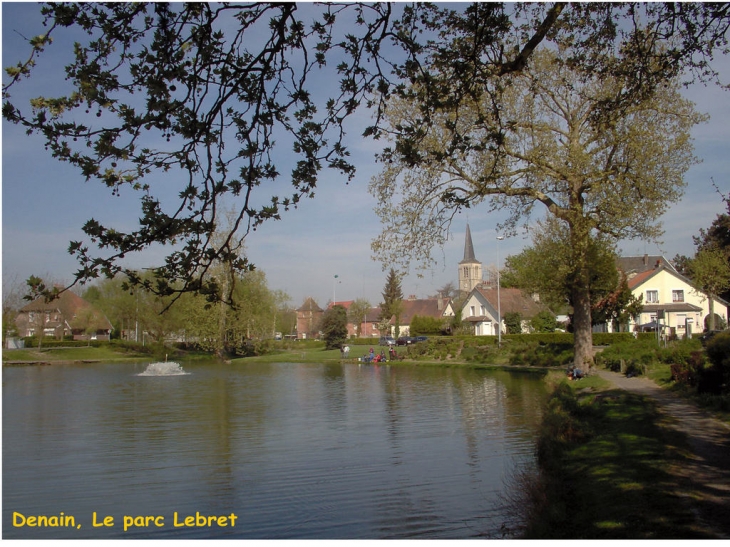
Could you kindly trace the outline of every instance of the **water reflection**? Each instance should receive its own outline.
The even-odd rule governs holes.
[[[464,369],[318,364],[258,364],[236,365],[184,363],[187,376],[139,377],[142,365],[78,365],[3,369],[3,538],[140,537],[339,538],[434,538],[497,537],[505,516],[496,505],[505,474],[516,459],[532,455],[534,432],[545,395],[541,381],[533,376]],[[12,511],[30,515],[73,513],[82,524],[81,530],[13,527]],[[237,514],[235,528],[172,527],[174,511],[184,514]],[[165,515],[165,527],[121,530],[122,515]],[[91,523],[92,512],[115,516],[115,527],[93,528]]]

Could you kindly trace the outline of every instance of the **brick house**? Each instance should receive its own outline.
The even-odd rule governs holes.
[[[301,307],[296,310],[297,318],[296,330],[298,339],[316,339],[319,335],[319,327],[323,313],[322,308],[316,303],[312,297],[307,297]]]
[[[113,327],[111,323],[103,313],[87,301],[68,290],[61,293],[59,297],[50,302],[46,302],[43,298],[37,299],[20,309],[15,321],[20,337],[36,336],[40,331],[46,337],[61,339],[67,336],[72,336],[76,340],[109,340]]]

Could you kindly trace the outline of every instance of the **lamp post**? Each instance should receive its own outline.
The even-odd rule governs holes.
[[[497,254],[498,258],[497,265],[497,284],[498,312],[498,320],[497,324],[498,330],[498,347],[501,348],[501,310],[500,287],[500,248],[499,241],[501,241],[505,238],[502,236],[497,236],[498,245],[497,246]]]
[[[333,298],[332,307],[334,307],[336,303],[336,285],[338,277],[338,275],[334,275],[333,286]]]

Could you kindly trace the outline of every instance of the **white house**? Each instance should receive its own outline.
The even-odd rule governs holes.
[[[498,292],[496,288],[486,288],[480,285],[475,288],[469,293],[461,312],[463,321],[473,325],[475,335],[498,335],[497,325],[498,309],[501,313],[501,332],[506,333],[504,318],[505,314],[517,312],[522,316],[522,332],[529,332],[529,321],[538,313],[547,309],[531,298],[525,297],[520,289],[508,288],[503,288]]]
[[[660,324],[672,329],[677,336],[685,336],[688,326],[691,333],[703,332],[710,312],[710,303],[708,297],[697,288],[691,281],[663,262],[656,261],[653,268],[637,273],[628,273],[628,285],[635,297],[643,297],[644,306],[638,321],[630,323],[631,330],[655,323],[658,316]],[[729,303],[719,298],[714,298],[714,314],[727,324]]]

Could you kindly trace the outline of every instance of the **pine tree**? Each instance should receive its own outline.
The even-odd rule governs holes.
[[[399,335],[399,322],[402,309],[402,304],[403,296],[400,279],[395,270],[391,268],[386,279],[386,283],[382,293],[383,301],[381,304],[381,321],[386,322],[395,315],[395,334]]]

